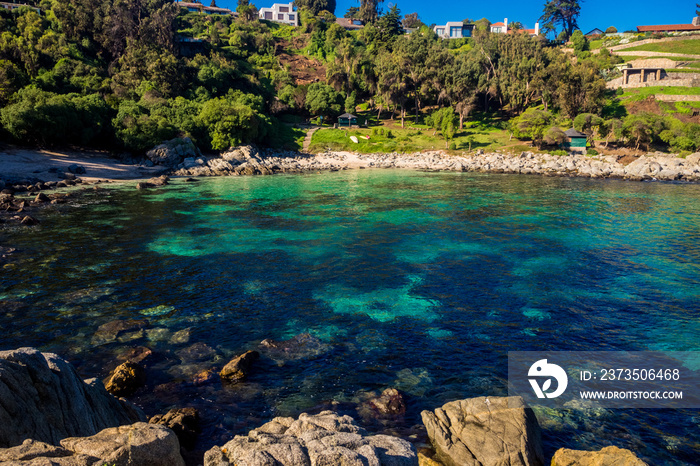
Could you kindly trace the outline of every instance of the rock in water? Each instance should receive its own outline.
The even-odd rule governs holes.
[[[362,465],[411,466],[418,465],[417,453],[414,446],[402,439],[384,435],[368,436],[366,431],[355,424],[350,416],[341,416],[329,410],[316,415],[301,414],[297,420],[290,418],[276,418],[245,436],[237,436],[222,447],[214,447],[205,454],[203,466],[256,465],[294,466],[301,465],[317,466],[336,465]]]
[[[363,403],[358,407],[358,411],[363,419],[382,418],[396,418],[404,415],[406,411],[406,404],[403,396],[396,388],[387,388],[380,395],[369,399]]]
[[[259,358],[259,353],[256,351],[247,351],[247,352],[233,359],[224,367],[220,373],[221,379],[231,383],[235,383],[243,380],[249,373],[253,362]]]
[[[195,446],[198,435],[200,431],[200,421],[199,412],[194,408],[189,407],[187,408],[180,408],[172,409],[164,415],[156,415],[149,420],[149,424],[157,424],[166,426],[175,432],[181,445],[188,450],[192,450]]]
[[[184,461],[180,453],[180,447],[176,434],[165,426],[144,423],[139,423],[106,429],[93,436],[85,438],[68,438],[61,441],[61,446],[66,449],[78,454],[99,458],[99,463],[91,463],[89,464],[111,465],[185,466]]]
[[[137,363],[130,361],[126,361],[117,367],[113,372],[105,384],[106,390],[110,393],[117,396],[131,396],[136,390],[144,385],[146,380],[146,373],[144,368]]]
[[[632,451],[612,446],[608,446],[599,451],[586,451],[572,450],[563,448],[556,451],[555,455],[552,459],[551,466],[597,466],[601,465],[622,466],[648,466],[647,463],[638,458]]]
[[[423,411],[421,415],[429,437],[436,451],[436,457],[446,466],[481,465],[535,466],[544,464],[544,457],[542,452],[540,427],[533,412],[520,397],[480,397],[447,403],[433,412]]]
[[[0,426],[0,447],[4,448],[19,445],[27,438],[54,444],[67,437],[90,436],[106,428],[146,420],[144,414],[130,402],[112,397],[97,380],[83,382],[70,364],[55,354],[40,352],[32,348],[22,348],[15,350],[0,352]]]
[[[288,340],[278,341],[271,339],[265,339],[259,344],[264,355],[274,360],[281,365],[288,361],[312,358],[319,356],[326,353],[331,350],[331,346],[322,342],[320,339],[308,333],[302,333]]]

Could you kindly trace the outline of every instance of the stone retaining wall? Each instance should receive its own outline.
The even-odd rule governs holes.
[[[700,101],[700,95],[654,95],[655,99],[660,101],[669,102],[697,101]]]
[[[645,76],[645,82],[640,82],[641,74],[631,74],[628,78],[628,84],[623,85],[623,77],[616,78],[606,83],[607,89],[628,88],[639,88],[655,86],[682,87],[700,87],[700,73],[669,73],[664,77],[662,74],[662,79],[657,81],[655,75]]]
[[[647,44],[671,41],[686,40],[691,40],[695,39],[700,40],[700,35],[696,34],[694,35],[688,35],[684,36],[672,37],[661,39],[646,39],[639,41],[631,42],[626,44],[622,44],[614,46],[607,48],[611,51],[621,50]]]

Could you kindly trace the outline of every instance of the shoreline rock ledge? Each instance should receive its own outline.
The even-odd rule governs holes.
[[[541,441],[541,430],[534,413],[520,397],[480,397],[450,402],[433,411],[422,411],[421,416],[429,437],[436,451],[436,458],[446,466],[491,465],[524,466],[541,466],[545,464]]]
[[[0,352],[0,424],[4,426],[0,431],[0,449],[21,445],[26,438],[57,445],[63,439],[70,437],[85,437],[94,435],[104,429],[146,420],[144,413],[130,402],[110,395],[99,380],[93,379],[84,382],[69,362],[52,353],[42,353],[32,347]]]
[[[364,429],[358,426],[350,416],[341,416],[331,411],[324,411],[316,415],[301,414],[298,419],[279,417],[250,432],[247,436],[237,436],[221,447],[215,447],[205,453],[204,466],[324,466],[339,465],[418,466],[418,459],[415,447],[405,440],[387,435],[368,435]]]

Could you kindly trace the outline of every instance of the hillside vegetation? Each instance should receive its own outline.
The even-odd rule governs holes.
[[[326,125],[345,111],[360,113],[372,127],[357,134],[371,137],[356,148],[371,151],[410,151],[442,147],[460,150],[522,145],[514,137],[556,150],[563,139],[563,131],[573,126],[589,134],[591,142],[604,139],[608,143],[646,148],[653,145],[678,151],[695,150],[700,146],[700,132],[693,121],[682,122],[669,115],[630,115],[614,93],[606,90],[604,81],[614,75],[618,59],[605,50],[594,56],[579,31],[572,36],[577,61],[541,36],[490,34],[488,22],[478,20],[472,39],[442,40],[424,25],[406,36],[397,6],[371,19],[362,30],[350,33],[338,25],[330,12],[301,9],[298,28],[258,20],[252,6],[242,1],[238,17],[189,13],[167,0],[44,0],[38,4],[40,13],[29,7],[0,13],[0,122],[4,140],[44,146],[72,145],[142,153],[164,140],[179,136],[190,136],[203,150],[221,150],[244,142],[297,150],[304,133],[293,124],[322,116]],[[323,130],[315,133],[311,148],[347,147],[348,134]],[[391,134],[377,132],[384,125]]]

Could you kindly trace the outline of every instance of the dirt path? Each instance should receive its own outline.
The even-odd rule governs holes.
[[[315,127],[310,129],[307,133],[303,143],[302,153],[303,152],[307,153],[310,146],[313,134],[320,128],[316,127]]]
[[[695,55],[675,53],[665,52],[638,51],[637,51],[615,51],[613,54],[621,56],[628,56],[651,57],[657,57],[680,58],[685,58],[689,59],[700,60],[700,55]]]

